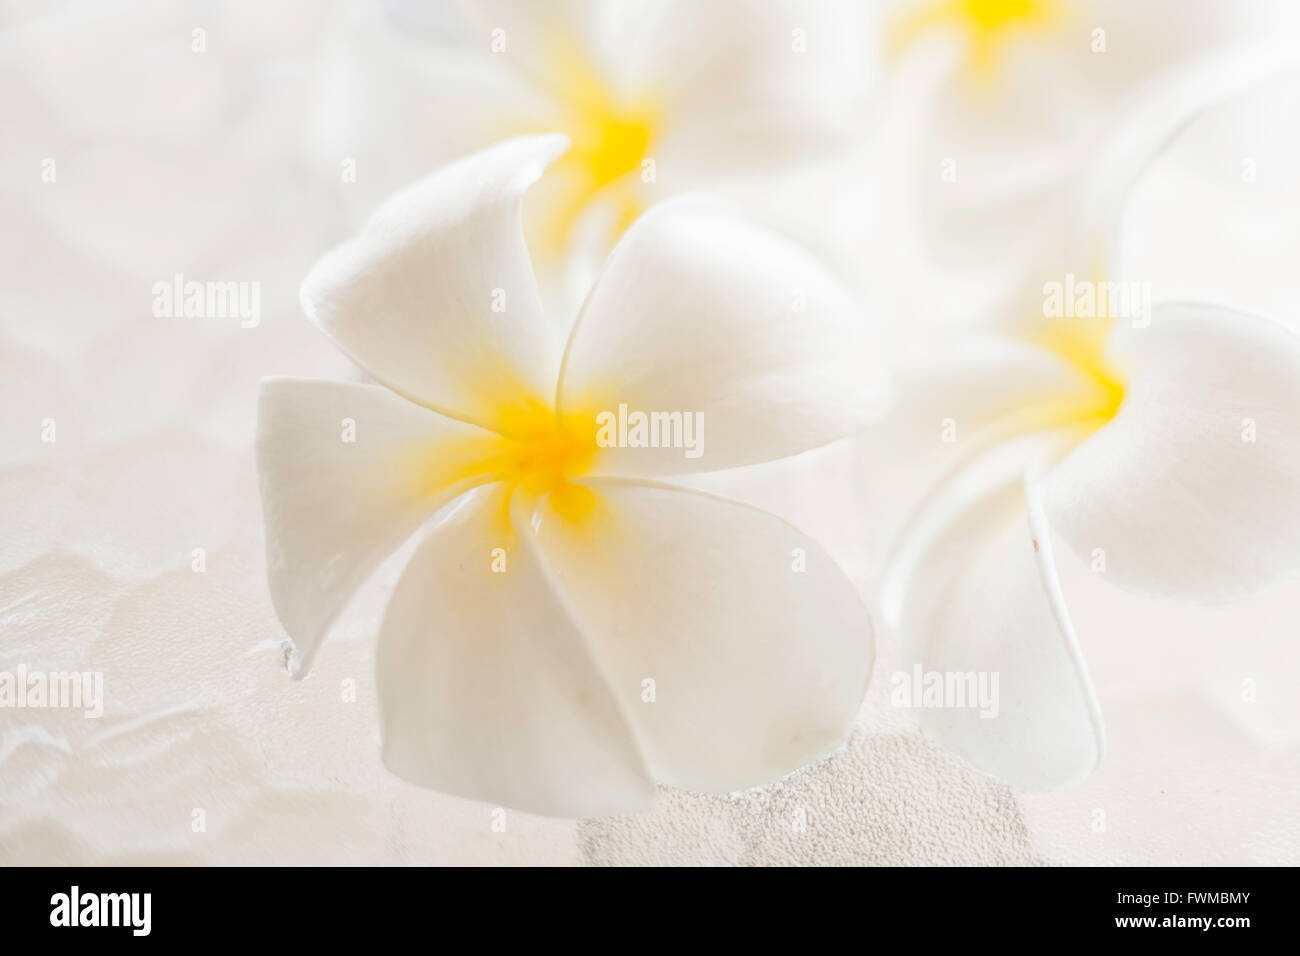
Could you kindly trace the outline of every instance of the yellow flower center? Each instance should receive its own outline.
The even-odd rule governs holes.
[[[579,522],[594,508],[595,495],[575,480],[588,472],[597,451],[595,415],[586,412],[557,415],[547,402],[529,398],[508,400],[489,419],[493,428],[451,438],[413,441],[394,458],[375,462],[385,478],[388,496],[415,502],[494,482],[504,483],[512,493],[518,489],[534,500],[548,494],[556,512],[570,521]],[[507,509],[499,518],[503,534],[509,526],[508,504],[511,494],[504,495]]]
[[[605,187],[624,175],[638,168],[647,151],[651,137],[651,120],[638,114],[600,111],[588,114],[588,123],[583,136],[574,140],[573,161],[580,166],[593,192]]]
[[[643,211],[644,204],[629,174],[640,173],[661,122],[657,106],[644,96],[632,101],[616,94],[589,63],[569,45],[559,41],[554,47],[562,51],[555,59],[553,91],[563,105],[566,114],[563,129],[571,138],[572,148],[554,167],[553,178],[561,193],[546,212],[537,252],[554,257],[563,254],[572,229],[581,215],[597,197],[613,204],[615,232],[620,233]]]
[[[572,520],[578,520],[588,512],[593,501],[592,492],[572,481],[588,471],[597,450],[594,416],[577,413],[558,415],[543,402],[529,402],[504,411],[500,425],[501,434],[499,447],[484,463],[485,468],[497,479],[537,496],[549,494],[557,512]]]
[[[966,36],[969,45],[971,64],[978,77],[987,78],[995,72],[1002,45],[1013,33],[1047,28],[1056,24],[1063,16],[1062,0],[934,0],[896,21],[891,37],[891,47],[897,51],[909,45],[920,36],[937,29],[956,28]]]
[[[1098,427],[1113,418],[1122,403],[1125,393],[1125,387],[1122,375],[1106,355],[1105,344],[1113,324],[1113,319],[1107,315],[1094,318],[1066,318],[1049,321],[1039,343],[1060,355],[1097,387],[1097,398],[1065,411],[1059,424],[1091,423]]]
[[[1131,313],[1136,317],[1148,313],[1149,301],[1141,287],[1134,284],[1082,279],[1068,273],[1062,281],[1047,282],[1043,287],[1044,305],[1033,341],[1057,354],[1072,366],[1090,386],[1085,396],[1068,402],[1035,407],[1028,415],[1028,422],[1036,427],[1080,426],[1080,434],[1089,434],[1115,417],[1125,397],[1125,375],[1107,346],[1116,321]],[[1094,275],[1105,275],[1105,269],[1099,265],[1092,270]]]
[[[994,31],[1016,21],[1031,21],[1043,15],[1044,5],[1041,0],[965,0],[961,3],[965,15],[979,31]]]

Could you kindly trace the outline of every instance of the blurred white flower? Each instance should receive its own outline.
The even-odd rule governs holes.
[[[546,814],[595,815],[645,807],[657,783],[728,792],[772,779],[837,746],[852,725],[873,660],[870,619],[853,586],[819,546],[770,513],[651,478],[730,468],[788,456],[852,433],[879,414],[884,388],[873,342],[855,305],[815,261],[791,245],[689,199],[666,203],[637,220],[612,253],[565,342],[544,319],[521,224],[523,192],[568,146],[564,135],[512,139],[445,167],[386,202],[359,236],[323,258],[302,286],[303,306],[321,330],[384,387],[325,381],[267,379],[261,397],[257,444],[273,601],[306,670],[337,613],[377,565],[423,528],[425,534],[396,587],[380,630],[377,667],[387,765],[403,777],[431,788]],[[698,458],[674,448],[603,447],[596,442],[596,416],[620,408],[697,413],[708,426]]]
[[[1251,594],[1280,573],[1300,567],[1300,432],[1300,336],[1276,321],[1207,304],[1168,304],[1124,316],[1106,305],[1105,287],[1078,279],[1065,316],[1049,317],[1019,336],[994,333],[958,335],[916,365],[899,390],[907,424],[890,435],[911,437],[911,449],[890,445],[899,460],[924,458],[947,441],[958,459],[908,519],[882,583],[882,620],[902,639],[907,666],[943,673],[997,673],[1001,681],[1000,713],[987,721],[974,710],[921,710],[920,719],[938,738],[982,769],[1020,786],[1043,789],[1078,782],[1089,774],[1103,753],[1102,720],[1058,582],[1050,535],[1056,532],[1090,569],[1128,590],[1192,601],[1223,602]]]
[[[1101,717],[1057,580],[1050,528],[1095,572],[1130,590],[1196,601],[1221,601],[1247,595],[1281,572],[1300,566],[1300,517],[1293,504],[1300,477],[1300,451],[1288,419],[1300,405],[1300,348],[1292,332],[1270,320],[1206,304],[1150,305],[1151,283],[1129,282],[1114,242],[1130,186],[1181,125],[1209,104],[1226,99],[1296,58],[1294,3],[1125,3],[1106,0],[923,0],[895,6],[891,37],[898,97],[888,129],[897,136],[905,184],[899,253],[911,308],[925,326],[899,361],[899,415],[861,450],[894,454],[896,493],[947,451],[947,473],[933,483],[899,531],[881,580],[882,618],[902,640],[905,666],[947,674],[998,673],[1002,695],[998,717],[984,720],[975,709],[921,709],[921,723],[978,767],[1020,786],[1039,788],[1074,784],[1089,774],[1104,750]]]
[[[1034,302],[1047,271],[1064,259],[1104,268],[1099,247],[1124,192],[1157,151],[1197,112],[1242,91],[1265,75],[1300,61],[1300,6],[1290,0],[892,0],[886,7],[884,36],[891,77],[883,138],[895,168],[884,180],[900,204],[897,266],[918,289],[910,304],[918,319],[1013,324]],[[1104,194],[1095,193],[1098,166],[1110,166]]]
[[[322,89],[318,125],[326,154],[356,157],[356,184],[362,197],[412,180],[439,162],[511,136],[557,130],[569,135],[573,147],[530,197],[526,220],[531,250],[538,265],[560,265],[574,255],[597,266],[618,234],[648,205],[686,189],[726,182],[824,155],[829,147],[845,141],[861,126],[871,65],[865,11],[851,0],[825,0],[812,5],[784,0],[757,0],[739,8],[728,0],[522,2],[479,0],[428,7],[392,3],[387,21],[350,20]]]

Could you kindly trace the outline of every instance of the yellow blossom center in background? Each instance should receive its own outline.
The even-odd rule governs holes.
[[[1125,397],[1125,377],[1107,348],[1111,333],[1126,311],[1142,307],[1141,299],[1125,298],[1126,284],[1101,281],[1077,280],[1070,274],[1064,282],[1052,282],[1044,286],[1045,305],[1033,341],[1062,357],[1093,386],[1092,395],[1087,399],[1053,411],[1045,425],[1083,425],[1089,433],[1114,418]]]
[[[629,174],[639,173],[661,124],[658,108],[643,96],[633,101],[617,93],[581,55],[560,43],[556,47],[567,51],[556,58],[554,91],[565,113],[563,129],[571,139],[571,150],[555,164],[554,181],[560,184],[561,193],[545,217],[539,252],[553,256],[564,254],[571,231],[584,211],[598,198],[612,203],[614,229],[621,234],[644,209],[645,204]]]
[[[977,30],[986,31],[994,31],[1014,21],[1032,21],[1042,16],[1046,5],[1040,0],[962,0],[959,6],[964,8],[964,14],[974,25]]]
[[[639,168],[641,161],[646,154],[652,136],[651,121],[648,116],[632,113],[603,112],[587,117],[588,122],[582,136],[575,140],[571,155],[575,164],[579,166],[593,194],[626,174]]]
[[[1100,397],[1097,403],[1073,410],[1070,420],[1094,422],[1098,427],[1113,418],[1123,401],[1125,388],[1122,376],[1106,356],[1105,343],[1114,322],[1109,316],[1090,319],[1062,319],[1050,325],[1042,339],[1042,344],[1059,354],[1098,387]]]
[[[957,27],[966,37],[969,47],[971,64],[977,75],[985,79],[995,72],[1003,45],[1013,32],[1037,30],[1052,26],[1063,17],[1062,0],[933,0],[904,15],[894,26],[891,45],[896,51],[908,46],[920,36],[937,29]]]

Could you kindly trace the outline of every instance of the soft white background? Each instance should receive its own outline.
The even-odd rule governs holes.
[[[0,6],[0,665],[104,671],[107,701],[100,721],[61,711],[0,711],[0,863],[143,862],[274,863],[1300,863],[1299,581],[1234,607],[1189,608],[1126,597],[1063,554],[1063,581],[1108,723],[1109,753],[1089,784],[1061,794],[1020,794],[970,769],[923,737],[886,701],[892,650],[884,644],[858,730],[842,753],[760,791],[727,797],[666,793],[654,814],[578,824],[509,813],[505,833],[491,831],[491,808],[407,786],[380,767],[371,642],[383,589],[349,611],[309,680],[295,683],[283,672],[282,632],[267,597],[251,440],[258,378],[268,374],[356,377],[299,313],[296,286],[317,255],[355,229],[365,208],[338,175],[342,153],[319,146],[349,18],[329,3],[28,3]],[[1128,217],[1131,273],[1154,283],[1157,297],[1206,297],[1295,319],[1298,85],[1278,84],[1264,95],[1217,111],[1191,127],[1141,183]],[[890,221],[877,214],[869,146],[835,168],[785,180],[756,211],[818,247],[885,321],[890,303],[907,300],[871,252],[889,244]],[[866,586],[871,525],[853,499],[852,447],[777,466],[794,475],[783,510],[826,538]],[[153,318],[151,285],[180,271],[190,278],[260,281],[262,324]],[[437,122],[416,101],[391,123]],[[1240,183],[1241,156],[1258,158],[1259,181]],[[207,53],[190,52],[192,28],[207,29]],[[207,549],[207,573],[191,572],[191,550]],[[57,420],[57,443],[40,442],[44,418]],[[57,183],[40,182],[44,158],[57,161]],[[207,833],[192,832],[193,809],[206,810]],[[356,680],[358,701],[342,701],[343,680]],[[1256,682],[1255,702],[1242,698],[1245,679]],[[379,194],[401,183],[367,182]]]

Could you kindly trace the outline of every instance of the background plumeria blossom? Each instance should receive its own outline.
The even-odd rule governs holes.
[[[914,298],[917,317],[1000,324],[1033,304],[1040,284],[1036,271],[1057,261],[1089,226],[1105,229],[1110,213],[1082,222],[1077,191],[1110,141],[1140,133],[1149,155],[1201,109],[1241,92],[1263,76],[1300,60],[1300,5],[1287,0],[891,0],[885,6],[882,37],[890,70],[887,142],[895,158],[894,173],[885,179],[903,206],[896,267],[912,275],[922,291]]]
[[[273,601],[306,670],[337,613],[377,565],[423,528],[380,627],[377,667],[387,766],[424,786],[544,814],[586,816],[645,808],[657,783],[723,792],[748,787],[790,771],[841,743],[858,709],[872,662],[870,618],[852,585],[820,546],[771,513],[656,479],[786,457],[860,430],[881,411],[885,382],[867,326],[852,301],[807,253],[695,200],[663,204],[637,221],[612,253],[565,341],[543,317],[521,224],[522,194],[569,145],[562,134],[508,140],[437,171],[380,207],[361,235],[324,257],[303,284],[302,304],[321,330],[383,385],[267,379],[260,403],[257,448]],[[637,410],[699,412],[705,424],[703,454],[691,459],[678,448],[597,447],[595,418],[621,404]],[[355,443],[339,439],[346,422],[355,427]]]
[[[864,114],[870,73],[869,34],[862,5],[848,0],[822,0],[814,5],[788,0],[757,0],[740,5],[724,0],[565,0],[541,3],[506,1],[386,5],[384,17],[359,13],[340,37],[340,54],[325,73],[318,134],[326,154],[354,156],[362,196],[408,182],[436,163],[512,136],[560,130],[570,136],[572,148],[531,195],[525,220],[536,265],[567,268],[582,291],[619,232],[652,203],[684,190],[742,182],[747,176],[819,157],[857,132]]]
[[[903,391],[917,397],[905,412],[914,440],[935,443],[946,428],[958,459],[908,519],[882,583],[881,619],[902,640],[907,664],[927,671],[999,673],[1002,703],[997,719],[984,720],[974,711],[922,710],[921,723],[978,767],[1020,786],[1042,789],[1076,783],[1089,774],[1104,750],[1102,720],[1057,578],[1051,537],[1056,533],[1096,573],[1136,593],[1216,603],[1248,596],[1281,572],[1300,567],[1300,516],[1294,507],[1300,487],[1300,337],[1279,322],[1209,304],[1157,304],[1149,316],[1043,319],[1034,335],[970,334],[960,337]]]

